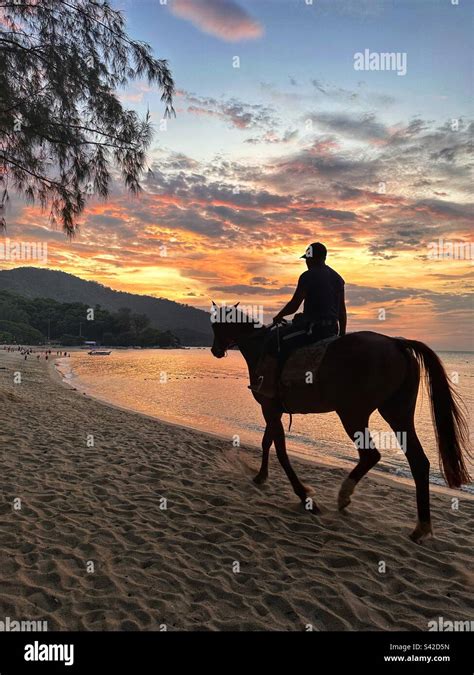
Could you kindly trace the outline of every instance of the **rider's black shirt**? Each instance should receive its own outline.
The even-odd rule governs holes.
[[[305,290],[305,298],[303,314],[307,318],[313,320],[329,319],[338,320],[341,300],[344,292],[344,281],[342,277],[325,263],[311,268],[304,272],[300,277],[298,283],[298,288]]]

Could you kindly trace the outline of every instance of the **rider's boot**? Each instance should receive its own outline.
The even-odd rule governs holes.
[[[256,380],[248,387],[254,392],[269,398],[275,398],[277,394],[277,384],[278,362],[274,356],[267,354],[257,368],[256,373]]]

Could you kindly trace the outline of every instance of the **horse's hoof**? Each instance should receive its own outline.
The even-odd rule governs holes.
[[[267,479],[268,476],[263,474],[258,473],[253,479],[253,482],[258,485],[261,485],[265,483]]]
[[[410,539],[416,543],[421,543],[426,540],[433,536],[432,526],[430,522],[426,523],[418,522],[413,532],[409,536]]]
[[[312,498],[308,496],[302,503],[303,507],[305,511],[314,515],[318,515],[322,513],[320,509],[316,503]]]
[[[351,502],[351,497],[354,491],[356,484],[354,480],[350,478],[346,478],[343,482],[340,489],[338,496],[338,508],[340,511],[347,507]]]
[[[340,511],[344,510],[347,506],[349,506],[351,502],[351,498],[348,496],[344,498],[342,498],[339,494],[338,501],[338,510]]]

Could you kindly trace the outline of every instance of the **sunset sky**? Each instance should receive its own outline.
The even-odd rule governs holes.
[[[90,201],[75,239],[70,242],[60,230],[50,230],[47,215],[12,198],[7,234],[11,241],[48,241],[48,266],[122,290],[164,297],[207,309],[211,300],[262,305],[269,318],[290,298],[305,263],[298,258],[311,241],[323,241],[329,249],[328,263],[346,279],[350,331],[366,329],[424,340],[437,349],[472,349],[472,260],[429,259],[430,242],[469,242],[472,223],[472,53],[473,7],[471,2],[444,0],[313,0],[204,0],[116,0],[111,3],[126,14],[129,35],[152,44],[156,57],[168,59],[178,91],[175,102],[177,116],[159,130],[164,108],[159,93],[139,81],[120,94],[124,104],[144,114],[149,107],[157,129],[149,160],[153,170],[140,197],[132,199],[117,183],[108,202]],[[407,72],[354,70],[354,53],[365,51],[406,53]],[[18,267],[20,263],[0,261],[0,268]],[[379,320],[380,309],[385,309],[385,321]]]

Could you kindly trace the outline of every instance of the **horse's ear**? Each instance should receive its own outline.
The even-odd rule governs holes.
[[[240,303],[240,301],[236,303],[235,302],[234,308],[238,308],[237,307]]]
[[[215,302],[212,300],[212,304],[213,306],[217,306]]]

